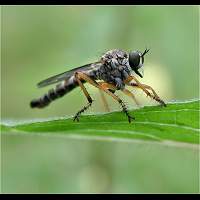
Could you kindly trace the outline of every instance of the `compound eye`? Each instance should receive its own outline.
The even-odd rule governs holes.
[[[140,58],[140,62],[138,66],[137,65],[137,69],[139,69],[143,67],[144,59],[144,57],[142,55]]]
[[[131,52],[129,54],[129,63],[132,69],[137,69],[139,64],[140,64],[140,57],[139,52],[135,51]]]
[[[144,56],[140,57],[142,58],[142,65],[144,62]]]
[[[129,53],[129,64],[133,71],[142,78],[143,77],[142,74],[137,70],[143,66],[142,61],[143,63],[142,54],[138,51],[133,51]]]

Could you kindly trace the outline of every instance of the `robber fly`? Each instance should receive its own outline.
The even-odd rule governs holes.
[[[31,101],[30,106],[33,108],[43,108],[48,105],[54,100],[68,93],[74,89],[78,86],[81,88],[88,101],[88,104],[78,111],[74,117],[74,121],[78,121],[81,114],[89,108],[92,104],[93,100],[86,89],[84,83],[88,83],[99,89],[102,95],[103,102],[107,108],[108,106],[106,100],[103,96],[104,92],[111,96],[115,100],[121,105],[122,110],[128,118],[129,124],[134,117],[131,117],[125,104],[115,93],[116,90],[121,90],[122,92],[130,97],[138,104],[137,100],[132,92],[125,88],[126,85],[132,86],[143,90],[145,94],[158,102],[163,106],[167,106],[166,105],[163,100],[161,100],[152,87],[141,83],[138,80],[131,72],[135,72],[137,76],[143,77],[139,70],[139,69],[143,67],[144,61],[144,56],[149,50],[145,49],[143,53],[139,51],[132,51],[128,53],[122,50],[115,49],[109,51],[102,55],[99,61],[81,66],[68,71],[49,78],[42,81],[36,85],[40,88],[55,83],[60,82],[55,89],[51,89],[46,94],[39,98]]]

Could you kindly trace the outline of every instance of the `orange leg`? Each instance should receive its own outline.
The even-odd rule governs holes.
[[[137,87],[141,88],[147,95],[148,96],[152,97],[151,96],[151,95],[148,90],[146,90],[144,86],[133,76],[129,76],[125,81],[124,79],[124,83],[128,85],[132,86],[131,80],[132,81],[133,80],[137,83]]]
[[[88,76],[85,74],[81,72],[76,72],[75,75],[77,79],[78,81],[78,79],[81,80],[81,79],[84,80],[94,86],[97,87],[97,88],[102,90],[111,96],[120,104],[122,108],[124,113],[125,113],[128,118],[129,124],[131,121],[131,119],[135,119],[134,118],[130,116],[126,107],[126,106],[122,100],[117,96],[108,90],[105,86],[106,85],[101,84],[101,86],[99,83],[92,79]],[[110,85],[113,87],[116,87],[111,84]]]
[[[137,105],[139,105],[139,103],[135,97],[135,95],[127,89],[123,88],[125,89],[121,90],[123,93],[132,98]],[[114,85],[104,82],[100,82],[101,85],[107,89],[117,90],[117,89]]]
[[[133,76],[130,76],[129,78],[124,81],[127,85],[128,85],[142,89],[147,95],[148,96],[149,96],[153,99],[160,103],[161,105],[166,107],[166,105],[164,101],[160,99],[160,98],[153,89],[152,87],[141,83]],[[132,83],[129,81],[134,80],[135,80],[136,83]],[[153,94],[152,94],[147,90],[151,90]]]
[[[77,112],[73,120],[75,121],[75,120],[79,121],[79,118],[81,114],[82,113],[88,109],[92,104],[93,101],[85,87],[82,82],[81,82],[79,77],[77,73],[75,75],[76,80],[84,93],[88,101],[88,104],[81,109],[81,110]]]
[[[109,89],[116,90],[117,89],[114,85],[106,83],[107,82],[98,82],[99,86],[100,84],[102,88],[103,86],[105,89]],[[103,103],[104,103],[104,107],[107,109],[105,110],[109,112],[110,110],[108,106],[108,104],[105,97],[103,92],[102,89],[99,89]]]
[[[101,97],[104,107],[107,112],[110,112],[109,106],[104,94],[102,90],[100,88],[99,90]]]
[[[132,92],[127,89],[123,89],[125,90],[122,90],[122,92],[132,98],[136,104],[137,105],[139,106],[140,105],[136,98],[135,97],[135,96]]]
[[[151,94],[151,98],[155,100],[161,104],[162,106],[166,107],[166,106],[165,102],[161,99],[160,98],[152,87],[144,84],[142,84],[142,86],[149,90],[151,90],[153,94]],[[138,87],[138,85],[133,83],[132,86],[134,87]]]

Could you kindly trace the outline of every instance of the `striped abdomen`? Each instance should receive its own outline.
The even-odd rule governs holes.
[[[71,91],[78,86],[78,83],[73,80],[75,79],[71,79],[66,82],[65,81],[62,83],[57,85],[55,89],[51,89],[45,94],[41,97],[37,99],[32,100],[30,104],[31,108],[41,108],[45,107],[51,103],[54,100],[60,97],[61,97],[67,93]]]

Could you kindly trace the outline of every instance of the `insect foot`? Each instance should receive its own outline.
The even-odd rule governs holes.
[[[128,116],[128,122],[131,123],[131,120],[135,120],[135,118],[129,115]]]
[[[83,107],[80,111],[77,112],[73,119],[73,121],[75,121],[79,122],[79,120],[81,113],[85,112],[92,104],[92,102],[91,102],[89,103],[88,104],[88,105]]]
[[[167,107],[167,106],[164,101],[159,98],[158,96],[155,96],[152,98],[161,104],[161,106]]]
[[[163,100],[159,99],[159,101],[161,105],[162,106],[167,107],[167,106]]]
[[[125,104],[121,99],[119,102],[122,108],[124,113],[125,113],[128,118],[128,122],[131,123],[131,120],[135,120],[135,118],[131,116],[130,115],[128,112],[127,108]]]

